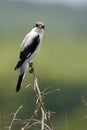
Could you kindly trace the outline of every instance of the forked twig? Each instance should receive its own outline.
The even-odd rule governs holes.
[[[38,125],[40,125],[41,130],[54,130],[53,127],[52,123],[51,122],[50,115],[51,117],[51,112],[47,111],[44,105],[43,98],[43,96],[48,95],[46,94],[52,93],[56,91],[59,91],[59,89],[58,89],[51,91],[47,92],[46,90],[48,89],[45,89],[45,90],[41,92],[39,88],[38,82],[35,71],[34,72],[33,64],[30,65],[31,68],[30,73],[32,73],[34,78],[34,84],[33,86],[31,85],[28,86],[31,87],[33,91],[35,96],[36,96],[36,106],[34,111],[30,119],[27,119],[21,120],[21,124],[24,125],[20,130],[28,130],[32,127]],[[16,118],[16,117],[18,113],[22,107],[21,105],[14,114],[13,112],[13,118],[11,122],[9,128],[8,126],[8,130],[12,130],[12,127],[15,121],[19,121],[20,120]],[[40,112],[41,114],[41,116],[38,120],[37,116]]]
[[[12,130],[12,127],[15,121],[18,121],[20,119],[16,119],[16,117],[19,112],[22,108],[22,106],[20,106],[15,113],[11,113],[13,114],[13,118],[11,122],[9,127],[5,127],[9,129],[7,130]]]
[[[43,98],[44,93],[41,92],[38,85],[38,81],[36,75],[36,74],[32,65],[30,66],[31,68],[30,73],[32,73],[34,77],[34,86],[31,86],[32,89],[36,97],[36,108],[33,114],[32,115],[32,116],[29,121],[28,121],[24,127],[23,126],[21,130],[26,130],[30,128],[32,126],[37,125],[35,124],[40,124],[41,126],[41,130],[45,130],[45,128],[49,130],[53,130],[53,128],[50,118],[50,116],[49,111],[48,113],[44,105]],[[41,119],[42,120],[36,120],[34,119],[37,114],[38,116],[38,112],[40,111],[42,116]]]

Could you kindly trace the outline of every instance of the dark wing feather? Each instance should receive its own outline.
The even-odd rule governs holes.
[[[19,69],[19,68],[23,63],[26,59],[30,57],[36,49],[39,43],[40,43],[40,38],[38,34],[36,37],[34,37],[31,43],[32,44],[30,44],[23,49],[24,50],[20,52],[19,60],[15,68],[15,70],[18,69]]]

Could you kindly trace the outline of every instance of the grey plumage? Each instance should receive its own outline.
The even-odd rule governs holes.
[[[42,41],[42,39],[44,31],[45,25],[43,23],[39,22],[37,23],[36,23],[34,27],[31,31],[31,32],[28,33],[25,37],[22,43],[21,47],[20,56],[19,54],[19,59],[14,69],[17,70],[15,69],[20,69],[20,72],[16,88],[16,92],[18,92],[20,90],[22,82],[23,79],[26,71],[28,67],[30,62],[31,62],[38,52],[40,48]]]

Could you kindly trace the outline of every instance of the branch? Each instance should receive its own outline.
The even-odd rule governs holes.
[[[41,107],[42,116],[41,125],[41,130],[42,130],[46,129],[44,128],[45,126],[44,127],[45,123],[44,124],[45,120],[45,114],[43,108]]]
[[[36,110],[35,108],[35,110],[32,116],[29,121],[21,130],[25,130],[26,129],[31,125],[33,120],[39,109],[39,105]]]
[[[46,127],[48,130],[53,130],[53,128],[50,118],[50,112],[47,112],[47,111],[44,105],[43,99],[43,95],[45,95],[45,93],[40,91],[39,87],[38,82],[35,71],[34,72],[33,64],[30,64],[31,70],[29,72],[33,74],[34,80],[34,86],[31,86],[32,89],[36,97],[36,108],[30,119],[29,121],[28,119],[28,121],[25,125],[21,130],[27,130],[31,127],[37,124],[40,124],[41,126],[41,130],[45,130]],[[42,118],[41,116],[41,120],[34,119],[39,112],[41,112]],[[53,93],[51,92],[53,91],[49,92],[47,93]]]
[[[48,122],[49,127],[50,125],[50,129],[53,129],[53,127],[48,113],[45,107],[44,106],[43,100],[42,99],[42,95],[45,95],[43,94],[42,94],[39,88],[38,83],[38,82],[35,71],[33,71],[33,75],[35,80],[34,81],[34,88],[36,93],[35,93],[37,97],[38,101],[37,99],[37,104],[38,102],[41,106],[41,108],[40,108],[42,112],[42,116],[43,114],[44,112],[44,117],[43,115],[42,118],[45,117],[46,117],[46,118]],[[32,70],[33,65],[31,68]],[[44,120],[43,118],[42,120]],[[33,70],[34,70],[34,69],[33,68]],[[43,124],[42,123],[42,125],[43,125]]]
[[[38,125],[40,125],[41,130],[54,130],[53,127],[53,125],[52,125],[50,117],[51,117],[51,113],[54,114],[51,112],[46,110],[45,105],[44,107],[43,97],[48,94],[52,93],[56,91],[59,91],[59,89],[56,89],[52,91],[48,91],[47,93],[47,89],[45,89],[41,92],[38,84],[38,80],[35,72],[33,66],[33,64],[30,64],[30,68],[31,68],[29,72],[33,74],[34,80],[34,84],[33,86],[29,84],[28,86],[27,84],[27,87],[31,87],[32,91],[33,91],[36,98],[36,104],[35,109],[31,117],[32,118],[21,120],[21,124],[24,125],[20,130],[28,130],[32,127]],[[21,105],[14,114],[13,112],[13,118],[11,122],[9,128],[8,126],[8,130],[12,130],[12,127],[15,121],[20,121],[20,120],[16,118],[16,117],[18,113],[22,107]],[[40,116],[38,120],[37,116],[40,112],[41,118]]]
[[[20,106],[15,113],[11,113],[13,114],[13,118],[11,122],[9,127],[5,127],[9,129],[7,130],[11,130],[13,125],[15,121],[19,120],[20,119],[16,119],[17,114],[19,113],[20,109],[22,109],[22,106]]]

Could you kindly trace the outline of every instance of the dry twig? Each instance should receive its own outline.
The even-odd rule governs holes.
[[[13,114],[13,118],[11,122],[9,127],[5,127],[9,129],[7,130],[12,130],[12,127],[15,121],[19,121],[21,119],[17,119],[16,117],[19,112],[22,108],[22,106],[20,106],[15,113],[11,113]]]
[[[35,71],[34,72],[33,64],[30,64],[31,70],[29,72],[33,74],[34,78],[34,85],[32,86],[33,85],[29,85],[27,86],[31,87],[36,97],[36,106],[34,111],[30,119],[26,119],[22,120],[21,119],[21,124],[24,125],[21,129],[22,130],[30,130],[28,129],[34,126],[39,125],[40,125],[41,129],[42,130],[53,130],[53,127],[50,119],[51,113],[52,112],[47,111],[44,105],[43,98],[43,96],[48,95],[46,94],[52,93],[56,91],[60,91],[57,89],[52,91],[46,92],[47,89],[45,89],[45,90],[41,92],[38,85],[38,82]],[[8,130],[12,130],[12,127],[15,121],[20,121],[19,119],[16,119],[16,117],[18,113],[22,107],[21,105],[14,114],[13,112],[13,118],[11,122],[9,128],[8,126]],[[40,111],[41,115],[41,119],[38,119],[36,118]]]
[[[31,86],[32,89],[36,97],[36,108],[32,116],[29,121],[28,121],[24,127],[23,126],[21,130],[26,130],[30,128],[32,126],[37,125],[35,124],[40,124],[41,126],[41,130],[45,130],[45,129],[49,130],[53,130],[53,128],[50,118],[50,112],[47,112],[47,111],[44,105],[43,99],[43,95],[45,95],[45,94],[41,92],[38,85],[38,81],[36,75],[36,74],[32,65],[31,63],[30,67],[31,67],[30,73],[32,73],[34,77],[34,86]],[[36,116],[36,114],[37,116],[40,109],[41,115],[42,115],[41,120],[34,119]]]

